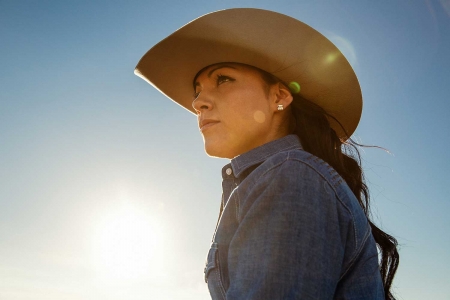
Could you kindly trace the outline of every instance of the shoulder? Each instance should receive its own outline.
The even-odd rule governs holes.
[[[332,184],[338,184],[341,177],[327,164],[322,160],[311,154],[302,150],[297,149],[280,152],[271,156],[252,171],[236,190],[237,195],[242,201],[253,202],[256,197],[261,197],[268,194],[265,198],[273,199],[282,197],[284,201],[296,201],[303,196],[311,201],[319,200],[325,197],[335,200],[335,190]]]
[[[291,181],[293,180],[302,182],[306,181],[310,184],[310,179],[315,179],[319,182],[328,184],[332,187],[336,187],[344,181],[340,175],[328,164],[324,161],[308,152],[298,149],[291,150],[280,152],[268,158],[250,174],[249,178],[254,184],[262,180],[266,177],[271,177],[274,179],[273,183],[280,181]]]
[[[314,227],[313,232],[319,232],[325,228],[339,232],[344,244],[348,243],[349,254],[353,258],[370,235],[370,227],[366,216],[357,199],[344,180],[330,165],[321,159],[303,150],[291,150],[280,152],[270,157],[255,169],[238,187],[235,194],[237,202],[239,221],[243,220],[250,211],[255,211],[255,219],[264,214],[261,212],[266,210],[269,215],[278,215],[291,220],[290,225],[303,227],[307,224]]]
[[[347,219],[357,220],[361,225],[367,222],[365,216],[357,199],[344,180],[328,163],[304,150],[296,149],[277,153],[267,159],[260,165],[240,184],[235,193],[241,208],[245,209],[250,207],[257,201],[271,202],[275,201],[303,207],[302,209],[336,210]]]

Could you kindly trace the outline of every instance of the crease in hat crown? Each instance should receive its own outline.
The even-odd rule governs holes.
[[[135,69],[135,74],[144,79],[167,97],[191,112],[195,113],[192,107],[193,91],[192,80],[199,70],[209,65],[224,62],[233,62],[251,65],[273,74],[285,82],[297,82],[301,84],[300,96],[320,106],[338,121],[329,118],[331,126],[342,139],[349,138],[358,125],[362,110],[362,94],[356,74],[347,60],[336,46],[316,30],[294,18],[272,11],[250,8],[233,8],[209,13],[191,21],[152,47],[140,60]]]

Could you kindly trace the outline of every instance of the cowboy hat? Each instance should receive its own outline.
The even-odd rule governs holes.
[[[307,25],[291,17],[271,11],[249,8],[225,9],[204,15],[185,25],[151,48],[141,59],[135,69],[135,73],[171,99],[191,112],[196,113],[192,107],[193,95],[193,80],[198,71],[209,65],[222,62],[233,62],[247,64],[271,73],[286,83],[297,82],[301,87],[300,96],[318,105],[339,122],[329,118],[331,126],[341,138],[346,139],[351,136],[358,124],[362,110],[362,96],[357,78],[350,64],[336,46],[321,34]]]

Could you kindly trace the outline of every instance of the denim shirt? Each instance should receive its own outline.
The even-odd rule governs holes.
[[[384,299],[383,286],[379,270],[377,248],[367,219],[355,196],[340,175],[324,161],[303,150],[297,136],[289,135],[252,150],[235,158],[222,169],[223,184],[222,210],[208,255],[205,270],[205,279],[213,300],[225,299],[232,300],[321,299]]]

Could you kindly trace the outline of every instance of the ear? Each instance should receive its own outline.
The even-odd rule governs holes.
[[[283,105],[283,109],[285,110],[292,103],[293,99],[293,97],[289,89],[285,85],[281,83],[276,84],[271,87],[273,88],[272,92],[273,94],[271,106],[274,111],[279,111],[278,108],[279,105]]]

